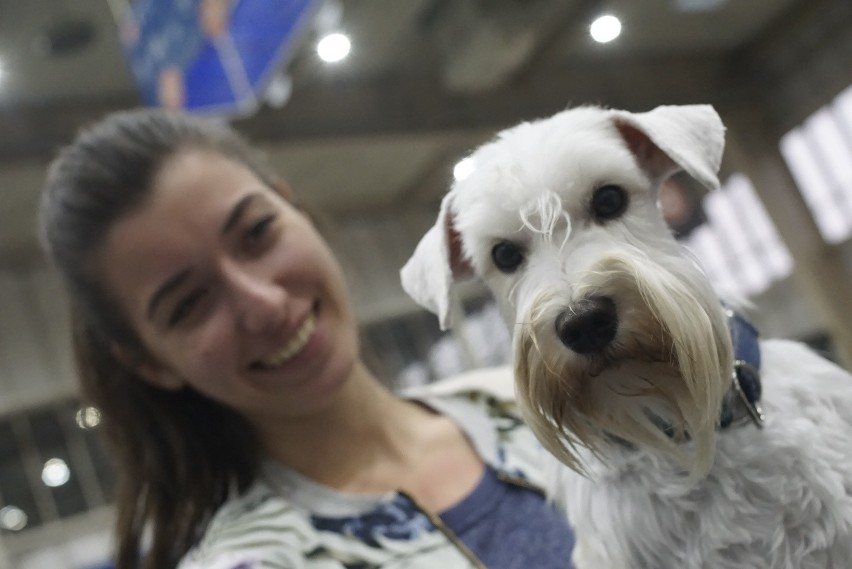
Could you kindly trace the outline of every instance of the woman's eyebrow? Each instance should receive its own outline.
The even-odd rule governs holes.
[[[152,318],[157,307],[165,298],[176,289],[190,276],[190,269],[185,269],[172,276],[161,285],[152,296],[148,306],[147,314],[149,319]],[[247,209],[255,199],[261,196],[261,192],[252,192],[242,197],[231,210],[221,228],[221,234],[224,235],[237,225]]]
[[[258,192],[254,192],[246,195],[238,201],[229,214],[224,223],[221,230],[221,234],[224,235],[228,233],[233,227],[237,225],[246,210],[254,199],[262,195]]]
[[[159,303],[186,281],[190,274],[190,269],[184,269],[168,279],[158,288],[149,301],[147,313],[148,318],[152,319],[156,309]]]

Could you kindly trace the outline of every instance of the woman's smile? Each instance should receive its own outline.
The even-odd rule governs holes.
[[[257,370],[267,370],[279,368],[299,358],[306,351],[310,341],[314,337],[314,333],[316,329],[317,319],[313,311],[311,310],[303,320],[301,324],[289,338],[284,345],[264,358],[251,364],[251,368]]]

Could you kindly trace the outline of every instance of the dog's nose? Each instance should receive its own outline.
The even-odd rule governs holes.
[[[608,297],[598,296],[580,300],[558,315],[555,322],[556,332],[562,343],[575,352],[581,354],[589,354],[603,350],[615,337],[618,326],[617,310],[614,301]]]

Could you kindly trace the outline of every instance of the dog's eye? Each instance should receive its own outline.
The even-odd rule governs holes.
[[[593,214],[600,220],[609,220],[614,219],[622,215],[627,208],[628,202],[628,197],[626,191],[619,186],[613,185],[606,185],[597,189],[592,196],[591,206]]]
[[[508,241],[501,241],[494,246],[491,253],[492,259],[498,270],[505,273],[513,273],[520,265],[523,261],[523,249],[518,245]]]

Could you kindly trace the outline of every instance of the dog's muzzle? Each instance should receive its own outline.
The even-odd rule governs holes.
[[[583,355],[596,353],[604,350],[615,338],[618,327],[618,317],[615,303],[611,298],[603,296],[596,296],[580,300],[559,314],[554,321],[557,335],[563,344],[575,352]]]

